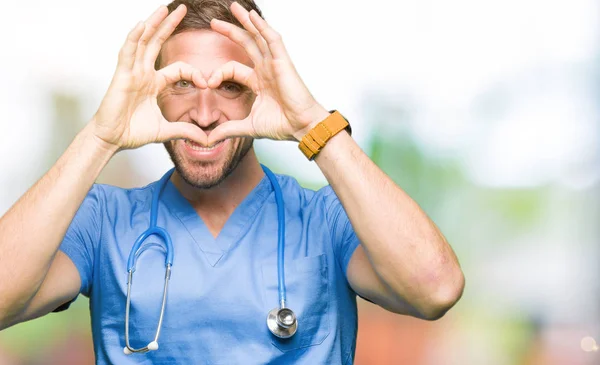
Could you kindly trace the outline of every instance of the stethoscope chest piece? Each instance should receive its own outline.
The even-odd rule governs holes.
[[[297,329],[297,321],[296,317],[294,313],[291,309],[287,308],[282,308],[276,307],[270,311],[267,317],[267,325],[272,334],[280,338],[290,338],[296,333]]]

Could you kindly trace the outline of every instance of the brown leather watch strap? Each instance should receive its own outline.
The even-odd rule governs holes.
[[[351,130],[348,122],[338,111],[333,110],[329,116],[318,124],[305,135],[299,144],[299,148],[309,160],[313,160],[320,151],[326,144],[328,140],[341,131],[347,129],[348,133],[351,134]]]

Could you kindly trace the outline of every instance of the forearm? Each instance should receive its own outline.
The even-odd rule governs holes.
[[[462,289],[462,274],[455,255],[443,236],[435,225],[412,199],[375,165],[346,132],[342,132],[332,138],[317,156],[315,160],[339,198],[371,263],[373,269],[382,282],[395,294],[429,317],[440,308],[454,302]]]
[[[10,316],[23,309],[36,293],[43,281],[69,225],[90,188],[99,174],[116,150],[95,139],[88,126],[78,134],[66,151],[49,171],[14,204],[0,220],[0,317]]]

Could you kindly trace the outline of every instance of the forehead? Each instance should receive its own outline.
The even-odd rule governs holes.
[[[170,37],[163,45],[161,52],[161,68],[178,61],[187,63],[200,70],[204,76],[209,76],[213,70],[230,61],[236,61],[249,66],[253,67],[252,62],[243,48],[224,36],[211,30],[192,30],[183,32]]]

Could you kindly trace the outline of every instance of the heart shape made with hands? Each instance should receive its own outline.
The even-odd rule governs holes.
[[[213,146],[216,142],[235,137],[246,137],[298,141],[315,125],[329,114],[312,96],[298,74],[286,50],[280,35],[266,23],[255,10],[248,11],[234,1],[231,5],[231,11],[242,26],[215,19],[211,19],[211,29],[242,47],[252,62],[253,67],[231,60],[215,69],[207,80],[202,73],[188,64],[180,61],[172,63],[156,71],[154,67],[164,41],[169,37],[188,11],[184,5],[180,5],[169,14],[167,7],[162,6],[145,21],[137,24],[128,35],[119,55],[119,62],[109,89],[91,122],[94,135],[109,145],[121,149],[137,148],[146,144],[186,138],[203,146]],[[254,93],[255,97],[248,115],[241,120],[229,120],[206,132],[199,126],[185,121],[168,121],[162,113],[159,101],[161,90],[182,80],[191,81],[196,87],[216,89],[225,81],[243,85]]]
[[[188,72],[186,77],[182,77],[175,82],[184,81],[192,84],[195,88],[204,90],[209,89],[215,92],[221,93],[221,88],[227,83],[231,83],[246,88],[238,93],[253,93],[255,97],[258,91],[254,89],[252,81],[244,80],[245,84],[242,84],[241,80],[237,80],[226,78],[229,73],[235,72],[232,68],[238,68],[238,65],[233,65],[234,61],[229,64],[225,64],[222,68],[217,69],[208,79],[202,75],[200,71],[188,64],[181,64]],[[192,141],[205,147],[211,147],[217,143],[227,138],[236,137],[242,137],[248,135],[225,136],[221,133],[222,125],[231,122],[249,122],[246,117],[242,120],[230,121],[223,122],[213,129],[208,135],[204,129],[196,125],[192,122],[185,122],[195,125],[199,130]],[[251,72],[253,72],[251,68],[244,65]],[[182,121],[173,121],[177,123]],[[197,138],[203,138],[200,140]]]

